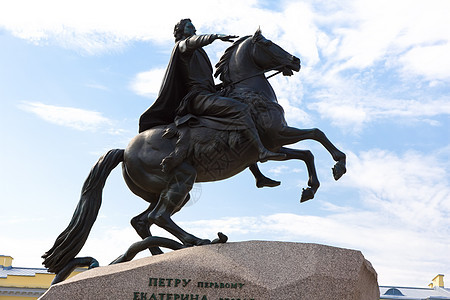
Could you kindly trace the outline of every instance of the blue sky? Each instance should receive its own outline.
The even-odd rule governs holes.
[[[336,183],[331,176],[332,159],[318,143],[306,141],[291,146],[298,149],[309,149],[314,153],[321,186],[314,200],[299,204],[300,195],[307,182],[306,167],[299,161],[265,163],[260,166],[265,174],[283,182],[278,188],[257,189],[249,170],[222,182],[198,184],[194,187],[193,201],[173,218],[188,231],[205,238],[213,238],[221,230],[233,241],[258,239],[318,243],[360,250],[378,271],[380,285],[425,286],[438,272],[450,276],[450,185],[449,181],[450,125],[450,40],[449,1],[276,1],[241,0],[237,1],[126,1],[44,1],[6,1],[0,4],[0,67],[1,195],[0,224],[2,231],[0,252],[15,257],[14,266],[39,267],[41,257],[68,223],[78,200],[81,187],[91,167],[102,154],[111,148],[124,148],[137,131],[139,115],[155,100],[173,44],[172,27],[182,18],[190,17],[200,33],[227,33],[241,36],[251,34],[260,26],[265,36],[302,60],[302,70],[290,78],[275,76],[271,81],[290,125],[300,128],[320,128],[348,156],[348,173]],[[94,256],[105,266],[139,238],[128,222],[148,206],[128,190],[121,176],[120,168],[116,168],[107,180],[102,208],[87,243],[80,254]],[[214,65],[228,45],[218,41],[205,48]],[[166,235],[155,228],[154,234]]]

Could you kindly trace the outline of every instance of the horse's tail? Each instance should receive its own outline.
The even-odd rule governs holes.
[[[57,238],[52,248],[43,255],[44,260],[43,264],[52,272],[58,273],[77,255],[84,245],[97,216],[101,205],[102,197],[102,191],[107,178],[112,170],[124,159],[124,150],[120,149],[115,149],[109,151],[98,160],[91,170],[83,186],[80,199],[69,225]]]

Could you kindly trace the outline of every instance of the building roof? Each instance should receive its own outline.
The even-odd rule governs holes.
[[[13,267],[2,267],[4,268],[0,268],[0,278],[5,278],[10,275],[21,276],[34,276],[37,274],[52,274],[47,271],[47,269],[43,268],[33,268]]]
[[[450,289],[440,287],[428,288],[417,288],[407,287],[385,286],[380,286],[380,299],[392,299],[415,300],[426,300],[439,299],[443,300],[446,299],[450,300]]]

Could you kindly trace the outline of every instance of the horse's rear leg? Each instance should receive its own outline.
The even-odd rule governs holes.
[[[291,159],[299,159],[304,161],[307,167],[308,173],[308,187],[305,189],[303,189],[300,202],[304,202],[313,198],[320,185],[317,175],[314,162],[314,157],[310,150],[301,150],[293,149],[282,147],[279,152],[286,154],[286,160]]]
[[[183,207],[189,198],[188,193],[191,190],[196,178],[196,171],[193,167],[186,163],[184,163],[172,171],[172,175],[167,184],[167,188],[163,190],[156,206],[150,213],[148,217],[150,223],[153,223],[166,230],[180,240],[183,244],[188,246],[197,245],[210,244],[211,240],[203,240],[185,231],[176,224],[171,218],[172,215]]]
[[[300,129],[292,127],[287,126],[279,131],[279,139],[285,144],[289,144],[298,142],[303,140],[310,139],[320,142],[327,150],[331,155],[336,162],[335,166],[332,169],[335,180],[338,180],[342,175],[346,173],[346,155],[335,146],[326,136],[321,130],[316,128],[310,129]]]
[[[146,238],[151,236],[150,226],[153,225],[149,221],[147,217],[149,213],[153,210],[157,203],[159,198],[159,194],[150,192],[145,190],[140,187],[129,177],[125,164],[123,164],[122,170],[124,179],[126,183],[132,192],[151,204],[149,206],[145,211],[131,219],[130,223],[135,230],[142,239],[146,239]],[[155,247],[148,248],[153,255],[162,254],[161,248]]]
[[[150,224],[148,218],[148,214],[154,209],[156,205],[156,201],[150,204],[150,205],[145,211],[138,215],[133,218],[130,222],[132,226],[143,240],[147,238],[148,237],[153,236],[151,235],[150,226],[153,224]],[[154,255],[163,254],[163,251],[158,247],[150,247],[149,249],[153,256]]]

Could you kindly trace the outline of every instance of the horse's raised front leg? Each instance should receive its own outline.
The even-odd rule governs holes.
[[[153,223],[166,230],[180,240],[184,245],[188,246],[210,244],[211,240],[201,239],[185,231],[176,224],[171,218],[174,213],[180,210],[187,201],[189,191],[191,190],[196,178],[196,171],[193,167],[186,163],[183,163],[174,169],[168,176],[167,187],[163,190],[155,207],[148,216],[149,223],[153,224]]]
[[[313,199],[316,192],[320,185],[317,175],[314,162],[314,157],[310,150],[300,150],[283,147],[278,151],[287,155],[285,160],[292,159],[299,159],[304,161],[307,167],[308,173],[308,187],[305,189],[303,189],[300,202],[304,202],[308,200]]]
[[[344,174],[346,173],[346,155],[334,146],[331,142],[322,131],[316,128],[310,129],[300,129],[292,127],[285,126],[278,132],[279,134],[277,138],[283,145],[295,143],[303,140],[310,139],[320,142],[328,151],[336,162],[335,166],[332,168],[333,174],[334,179],[337,180]]]

